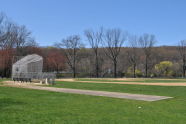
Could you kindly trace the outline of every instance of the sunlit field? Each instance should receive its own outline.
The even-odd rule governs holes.
[[[59,87],[64,88],[83,89],[105,91],[117,92],[121,92],[142,94],[146,94],[175,97],[170,99],[153,102],[149,102],[133,100],[113,98],[104,97],[100,96],[93,96],[53,92],[36,90],[25,89],[8,87],[1,85],[0,90],[0,123],[4,124],[8,123],[12,124],[21,123],[23,124],[28,123],[34,124],[47,123],[54,123],[59,124],[63,123],[68,124],[111,124],[124,124],[122,123],[131,124],[182,124],[186,123],[186,87],[182,86],[159,86],[137,85],[124,84],[104,83],[105,81],[116,81],[116,79],[80,79],[76,79],[73,81],[56,81],[56,84],[49,87]],[[139,82],[145,80],[149,82],[155,82],[159,80],[161,83],[168,79],[133,79]],[[185,79],[169,79],[169,81],[174,83],[174,81],[179,82],[179,81],[184,83]],[[104,82],[102,83],[92,83],[80,82],[83,81],[91,81],[97,81],[98,80]],[[124,79],[127,81],[131,81],[132,79]]]
[[[132,82],[147,83],[178,83],[176,82],[182,83],[186,83],[186,79],[182,78],[171,79],[157,78],[115,78],[117,79],[113,78],[78,78],[74,80],[79,81],[93,81],[97,82],[95,81],[100,82]]]

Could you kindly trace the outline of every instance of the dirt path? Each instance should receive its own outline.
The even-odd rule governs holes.
[[[77,89],[63,88],[46,87],[42,86],[38,86],[33,84],[25,83],[15,83],[12,81],[6,81],[4,84],[4,86],[14,87],[23,88],[31,89],[42,90],[57,92],[70,93],[76,94],[80,94],[96,96],[102,96],[116,98],[130,99],[134,100],[151,101],[156,101],[166,99],[172,98],[173,97],[162,96],[148,95],[136,94],[124,93],[114,92],[100,91],[84,90]]]
[[[134,82],[136,81],[132,82],[123,82],[125,81],[121,82],[107,82],[103,81],[105,82],[99,81],[101,82],[97,81],[79,81],[72,79],[58,79],[55,81],[66,81],[73,82],[71,81],[82,83],[103,83],[118,84],[124,84],[139,85],[148,85],[163,86],[186,86],[186,83],[181,83],[177,82],[173,83],[148,83]]]

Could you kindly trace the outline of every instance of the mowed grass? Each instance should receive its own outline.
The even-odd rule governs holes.
[[[166,79],[152,78],[153,79],[147,78],[148,79],[140,78],[133,78],[135,79],[128,78],[130,79],[125,78],[124,80],[120,79],[121,80],[109,79],[103,79],[105,78],[101,79],[103,78],[98,79],[92,78],[93,79],[89,78],[78,78],[74,80],[79,81],[87,81],[102,82],[132,82],[147,83],[186,83],[186,79],[180,79],[182,78],[178,79]]]
[[[95,84],[89,83],[67,82],[57,82],[56,87],[83,89],[100,90],[106,91],[125,92],[145,94],[164,95],[171,96],[175,98],[153,102],[149,102],[133,100],[110,98],[98,96],[93,96],[73,94],[51,92],[47,91],[34,90],[17,88],[5,87],[0,87],[0,123],[3,124],[29,124],[39,124],[43,123],[48,124],[186,124],[186,87],[176,87],[154,86],[133,85],[113,84]]]
[[[6,78],[4,79],[0,79],[0,85],[4,84],[1,82],[6,81],[11,80],[7,78]]]
[[[186,96],[186,87],[182,86],[161,86],[143,85],[139,85],[121,84],[116,84],[108,83],[110,84],[104,83],[93,83],[75,82],[57,81],[56,81],[55,85],[50,85],[50,87],[67,88],[77,89],[94,90],[103,91],[120,92],[128,93],[141,94],[153,95],[168,96],[173,96],[175,97]]]
[[[35,90],[24,89],[5,87],[0,87],[0,120],[1,124],[7,124],[5,123],[14,124],[19,123],[23,124],[27,123],[36,124],[44,123],[49,124],[53,123],[60,124],[95,124],[124,124],[122,123],[131,124],[184,124],[186,121],[186,106],[185,108],[186,101],[186,97],[183,92],[183,89],[180,90],[180,96],[173,99],[165,100],[154,102],[135,101],[135,100],[120,99],[101,97],[82,95],[59,93],[43,91]],[[179,93],[177,91],[177,96]]]

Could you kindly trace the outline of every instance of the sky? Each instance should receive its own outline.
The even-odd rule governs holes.
[[[4,13],[12,20],[18,24],[25,25],[32,33],[32,35],[39,44],[41,46],[50,46],[64,38],[71,35],[81,35],[84,43],[86,44],[88,42],[84,36],[84,30],[89,29],[97,30],[101,27],[108,28],[119,28],[130,33],[134,35],[141,35],[145,33],[154,34],[157,40],[157,45],[177,45],[180,40],[186,39],[186,0],[0,0],[0,12]]]

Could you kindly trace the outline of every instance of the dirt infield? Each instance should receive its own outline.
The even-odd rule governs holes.
[[[72,81],[75,81],[75,79],[57,79],[54,81],[70,81],[68,82]]]
[[[126,79],[123,79],[123,80],[123,82],[117,82],[111,81],[113,82],[99,81],[101,82],[97,81],[79,81],[72,79],[56,79],[56,81],[67,81],[72,82],[72,81],[76,82],[85,83],[104,83],[119,84],[124,84],[139,85],[148,85],[163,86],[186,86],[186,83],[175,82],[173,83],[150,83],[136,82],[135,81],[135,79],[131,79],[129,80],[133,81],[135,82],[125,82],[124,80],[126,80]],[[128,78],[127,78],[127,81],[129,81]],[[167,79],[165,80],[169,80],[171,79]],[[119,80],[121,79],[116,79]],[[141,80],[143,80],[142,78]]]
[[[15,83],[12,81],[5,81],[4,84],[4,86],[14,87],[23,88],[31,89],[42,90],[57,92],[70,93],[75,94],[79,94],[95,96],[102,96],[115,98],[128,99],[134,100],[151,101],[156,101],[165,99],[169,99],[173,97],[161,96],[150,95],[136,94],[124,93],[114,92],[100,91],[84,90],[77,89],[63,88],[46,87],[44,86],[38,86],[34,84],[28,83],[21,83],[17,82]]]

